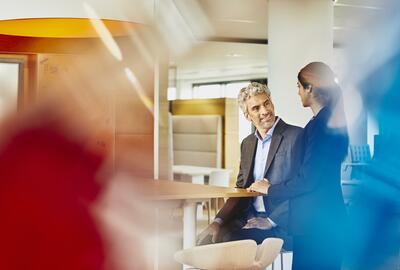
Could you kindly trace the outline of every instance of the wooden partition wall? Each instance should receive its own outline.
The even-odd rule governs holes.
[[[45,100],[50,98],[64,106],[70,106],[80,111],[81,115],[89,119],[97,128],[97,134],[90,143],[101,151],[106,151],[139,177],[154,178],[154,150],[153,145],[154,137],[153,98],[154,64],[147,64],[144,58],[130,42],[129,38],[120,37],[116,39],[123,56],[122,62],[115,59],[98,38],[41,38],[0,35],[0,54],[26,60],[24,75],[25,80],[24,101],[25,106]],[[132,73],[136,81],[132,83]]]

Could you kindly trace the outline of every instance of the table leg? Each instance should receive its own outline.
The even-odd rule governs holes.
[[[183,212],[184,210],[183,217],[183,247],[184,249],[189,248],[195,246],[196,242],[196,218],[197,202],[193,201],[185,201],[184,203]]]
[[[188,248],[193,247],[196,245],[196,216],[197,206],[198,202],[192,201],[186,201],[184,202],[183,211],[183,247],[184,249]],[[183,266],[183,270],[191,268],[190,266],[184,265]]]
[[[204,175],[192,175],[192,183],[195,184],[200,184],[204,185],[205,183],[205,179]],[[200,203],[197,208],[197,216],[198,218],[202,218],[204,214],[203,211],[203,207],[202,203]]]

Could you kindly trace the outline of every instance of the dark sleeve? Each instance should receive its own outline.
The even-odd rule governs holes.
[[[249,198],[229,198],[221,209],[216,216],[216,218],[220,218],[224,221],[222,222],[225,223],[237,216],[240,216],[247,208],[249,204]],[[246,182],[244,178],[246,174],[244,171],[242,162],[243,158],[243,150],[245,142],[245,140],[244,140],[241,145],[241,158],[239,172],[237,177],[236,186],[236,187],[240,188],[244,188],[245,182]]]
[[[216,218],[221,218],[224,224],[235,218],[239,218],[243,216],[249,206],[250,200],[249,198],[241,198],[235,197],[233,198],[229,198],[224,205],[220,210],[216,216]]]
[[[298,174],[300,167],[302,163],[304,143],[304,137],[303,130],[299,128],[299,132],[294,136],[293,141],[291,148],[291,166],[289,169],[293,172],[289,174],[290,178],[283,181],[284,182],[289,180]],[[278,225],[282,225],[282,224],[287,222],[289,207],[288,200],[284,199],[281,203],[274,207],[273,211],[269,214],[269,218]]]
[[[289,201],[287,200],[285,200],[277,206],[274,209],[268,216],[273,222],[279,226],[285,225],[285,223],[287,223],[289,208]]]
[[[290,169],[292,173],[288,174],[288,179],[285,179],[281,182],[286,182],[295,177],[299,172],[303,163],[304,154],[305,148],[304,150],[305,142],[304,140],[305,138],[303,129],[299,129],[299,131],[296,135],[294,139],[294,143],[292,144],[291,151],[291,165]]]
[[[244,178],[245,173],[244,173],[242,161],[243,161],[243,149],[245,141],[244,140],[241,144],[241,149],[240,154],[241,152],[240,159],[241,157],[239,171],[237,178],[236,185],[237,188],[244,188],[245,182],[246,182]]]
[[[292,178],[282,182],[279,184],[271,185],[268,191],[268,196],[274,199],[289,199],[314,190],[323,178],[325,170],[324,168],[329,161],[326,157],[326,152],[324,148],[333,146],[327,145],[328,141],[326,139],[327,133],[326,135],[322,126],[314,126],[313,129],[305,130],[304,137],[304,158],[298,173]]]

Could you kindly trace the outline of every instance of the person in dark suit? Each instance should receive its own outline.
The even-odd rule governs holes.
[[[337,84],[332,70],[325,64],[321,62],[312,62],[301,69],[298,75],[298,93],[304,107],[310,107],[314,116],[307,124],[304,131],[305,146],[303,163],[300,170],[296,176],[279,183],[274,183],[269,179],[252,184],[249,189],[255,191],[266,193],[271,200],[289,200],[290,204],[289,219],[290,231],[293,236],[293,260],[292,269],[296,270],[303,269],[311,270],[316,269],[340,269],[344,248],[343,244],[345,232],[346,213],[341,190],[340,179],[340,173],[341,163],[347,153],[348,139],[340,88]]]
[[[255,133],[251,134],[244,139],[241,145],[241,156],[240,169],[237,179],[236,186],[240,188],[248,188],[253,182],[267,178],[276,184],[294,176],[297,172],[301,162],[302,128],[287,124],[280,118],[275,116],[274,106],[272,102],[270,92],[266,85],[254,82],[241,90],[238,98],[240,106],[246,118],[253,123],[256,128]],[[285,243],[284,249],[290,249],[291,241],[287,233],[289,204],[287,200],[277,200],[264,196],[260,196],[253,198],[229,198],[224,206],[218,213],[213,223],[208,226],[199,236],[198,244],[205,244],[244,239],[254,239],[258,244],[268,237],[278,237],[284,239]]]

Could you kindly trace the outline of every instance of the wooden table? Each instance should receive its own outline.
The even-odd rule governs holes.
[[[196,242],[196,203],[213,198],[240,197],[254,197],[262,194],[255,192],[249,192],[244,189],[203,185],[161,180],[148,182],[147,184],[149,185],[147,190],[152,191],[145,196],[151,200],[161,202],[179,200],[183,202],[183,248],[187,248],[195,246]]]

